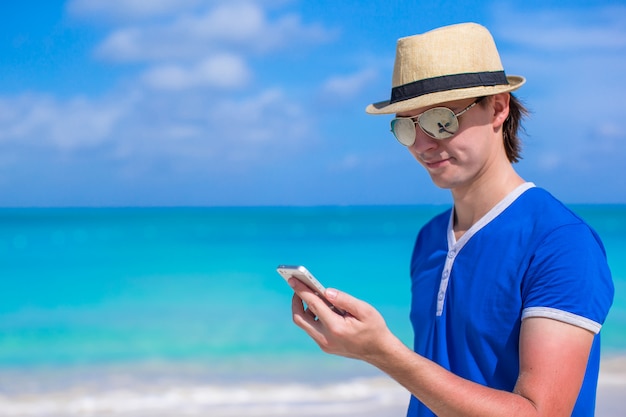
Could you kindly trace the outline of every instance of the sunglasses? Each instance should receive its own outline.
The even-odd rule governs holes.
[[[416,116],[408,117],[400,117],[394,118],[391,122],[391,131],[399,142],[403,145],[409,147],[414,144],[416,136],[416,125],[418,125],[423,132],[432,138],[440,140],[452,137],[458,131],[459,125],[458,117],[468,111],[485,97],[480,97],[464,109],[457,113],[446,107],[436,107],[428,110]]]

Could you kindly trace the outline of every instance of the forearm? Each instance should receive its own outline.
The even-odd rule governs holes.
[[[538,412],[532,402],[520,395],[509,392],[489,388],[457,376],[431,361],[413,352],[393,336],[389,336],[380,352],[364,359],[390,376],[412,393],[438,416],[479,416],[483,417],[496,416],[539,416]]]
[[[594,335],[585,329],[546,318],[530,318],[523,321],[520,332],[519,375],[513,392],[493,389],[459,377],[409,349],[391,333],[380,314],[368,304],[336,290],[327,290],[325,294],[332,303],[350,313],[340,316],[328,308],[326,304],[307,287],[294,278],[290,282],[296,292],[292,304],[294,322],[305,330],[325,352],[363,360],[377,367],[396,380],[439,416],[473,416],[488,417],[492,416],[565,417],[571,415],[582,384]],[[303,301],[310,307],[305,311]]]

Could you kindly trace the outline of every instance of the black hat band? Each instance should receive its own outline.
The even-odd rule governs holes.
[[[436,77],[420,80],[392,88],[390,104],[437,92],[475,87],[484,86],[488,86],[505,85],[509,84],[504,71],[497,71],[493,72],[483,72],[456,74]]]

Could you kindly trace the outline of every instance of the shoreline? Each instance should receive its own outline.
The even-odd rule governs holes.
[[[213,417],[232,417],[246,415],[257,417],[283,416],[370,417],[404,416],[410,395],[406,390],[382,373],[361,376],[348,374],[331,376],[325,381],[314,375],[310,379],[305,372],[302,377],[286,379],[277,378],[228,379],[210,378],[206,372],[211,370],[169,363],[134,366],[106,366],[88,369],[79,367],[71,369],[66,368],[19,370],[0,369],[0,408],[6,417],[22,416],[41,417],[105,416],[136,417],[147,415],[158,417],[174,417],[183,414],[190,417],[209,415]],[[626,403],[626,355],[603,359],[598,385],[596,417],[621,417]]]

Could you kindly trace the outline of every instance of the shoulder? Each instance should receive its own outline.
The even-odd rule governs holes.
[[[450,219],[452,208],[449,208],[444,211],[436,215],[425,224],[422,227],[420,231],[420,235],[424,234],[437,233],[445,232],[447,230]]]
[[[512,205],[508,220],[520,224],[516,227],[527,236],[525,240],[527,249],[534,253],[535,258],[543,256],[552,263],[570,263],[576,265],[588,261],[590,256],[594,257],[602,264],[606,264],[606,253],[600,237],[593,228],[569,208],[546,191],[540,188],[534,188],[527,191]]]
[[[533,187],[524,192],[511,206],[512,211],[526,213],[522,218],[531,219],[537,222],[551,224],[558,226],[566,224],[575,224],[586,223],[570,209],[546,190],[538,187]]]
[[[419,258],[426,256],[429,257],[431,253],[441,251],[447,250],[447,231],[450,220],[451,212],[451,207],[435,216],[425,224],[421,228],[417,236],[413,250],[412,263],[415,264]]]
[[[435,246],[443,245],[447,247],[447,230],[449,225],[452,208],[450,208],[435,216],[421,227],[415,242],[416,246],[430,245],[435,244]]]
[[[538,187],[534,187],[525,192],[504,212],[501,221],[511,224],[516,228],[521,229],[528,233],[537,244],[555,239],[568,241],[567,244],[596,245],[604,252],[604,248],[598,234],[587,222],[547,191]]]
[[[521,290],[526,303],[523,317],[547,317],[579,326],[591,331],[598,332],[612,302],[614,289],[604,247],[597,233],[581,218],[543,189],[533,189],[521,196],[516,211],[521,207],[526,209],[519,211],[520,216],[524,218],[527,238],[524,245],[527,251],[527,265]]]

